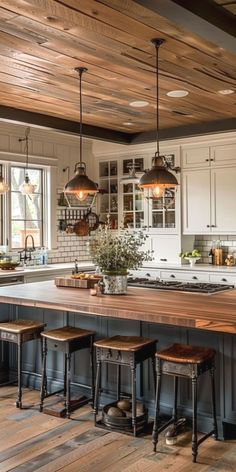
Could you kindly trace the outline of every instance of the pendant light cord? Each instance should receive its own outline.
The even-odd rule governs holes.
[[[25,138],[19,138],[19,142],[21,142],[25,141],[25,146],[26,162],[26,172],[28,168],[29,152],[29,141],[30,127],[27,127],[25,131]]]
[[[79,88],[80,106],[80,124],[79,128],[80,138],[80,161],[79,159],[80,165],[82,162],[82,141],[83,137],[82,133],[83,127],[83,117],[82,98],[82,74],[85,72],[87,72],[87,68],[81,67],[75,68],[75,69],[79,74]]]
[[[82,161],[82,133],[83,121],[83,117],[82,112],[83,114],[82,105],[82,75],[83,71],[81,68],[79,71],[79,75],[80,83],[79,87],[80,105],[80,125],[79,129],[80,135],[80,164]]]
[[[154,39],[150,42],[155,46],[156,52],[156,150],[155,157],[159,157],[160,155],[160,147],[159,143],[160,139],[159,128],[159,50],[160,46],[166,41],[163,39]]]
[[[156,51],[156,154],[159,158],[160,153],[159,142],[159,47],[161,46],[156,43],[156,47],[155,45]]]

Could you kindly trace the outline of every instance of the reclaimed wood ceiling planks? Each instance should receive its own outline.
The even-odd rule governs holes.
[[[222,89],[235,89],[236,69],[235,56],[202,38],[182,29],[175,24],[131,0],[88,0],[84,1],[68,0],[0,0],[0,101],[1,105],[30,111],[74,121],[79,121],[78,77],[73,68],[80,66],[88,67],[88,71],[83,78],[84,112],[84,123],[91,125],[128,133],[136,133],[149,131],[155,128],[156,113],[155,104],[155,51],[149,40],[155,37],[164,37],[167,41],[160,51],[160,109],[161,113],[160,128],[169,128],[233,118],[235,117],[235,95],[223,96],[218,93]],[[190,94],[182,100],[167,97],[166,92],[176,89],[186,89]],[[140,109],[130,107],[129,103],[135,100],[144,100],[148,102],[147,107]],[[126,122],[132,122],[127,127]]]

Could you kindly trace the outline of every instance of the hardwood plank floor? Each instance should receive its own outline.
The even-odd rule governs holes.
[[[152,451],[151,435],[145,435],[136,438],[118,433],[108,431],[93,426],[93,418],[91,407],[87,405],[74,412],[71,420],[58,418],[38,412],[39,398],[39,392],[25,389],[23,398],[24,404],[30,408],[19,410],[15,409],[16,387],[7,387],[0,388],[0,472],[59,472],[164,472],[189,472],[193,470],[200,472],[228,472],[236,470],[236,452],[235,447],[236,441],[215,441],[210,438],[200,446],[197,465],[191,463],[191,431],[179,436],[177,446],[167,446],[162,433],[156,455]]]

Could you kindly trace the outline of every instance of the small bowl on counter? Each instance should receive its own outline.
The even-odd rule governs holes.
[[[0,260],[0,269],[3,270],[15,270],[16,267],[20,265],[20,262],[12,260],[7,259],[4,259]]]

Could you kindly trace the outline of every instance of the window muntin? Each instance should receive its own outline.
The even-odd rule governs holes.
[[[11,166],[10,171],[10,179],[11,183],[10,194],[10,245],[11,249],[16,249],[24,247],[25,238],[29,233],[33,236],[36,248],[44,245],[43,237],[43,170],[36,168],[28,168],[28,174],[31,182],[36,186],[35,193],[32,195],[22,195],[20,191],[20,186],[24,181],[26,170],[26,168],[18,166]],[[29,239],[29,245],[31,242]]]

